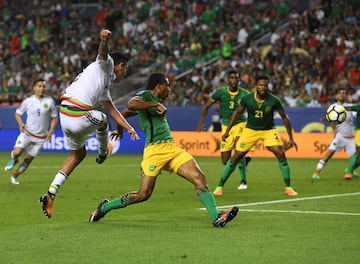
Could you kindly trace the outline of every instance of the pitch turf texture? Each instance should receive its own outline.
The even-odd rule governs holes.
[[[238,216],[224,228],[214,228],[196,196],[192,185],[176,175],[164,172],[158,179],[152,197],[146,202],[110,212],[105,218],[96,223],[89,223],[87,218],[102,198],[114,199],[127,191],[138,189],[141,156],[114,155],[102,165],[95,164],[95,155],[88,155],[84,161],[74,172],[60,190],[54,204],[53,219],[48,219],[42,214],[38,198],[47,191],[48,186],[66,155],[42,153],[33,163],[26,173],[20,176],[20,186],[10,184],[10,173],[2,171],[0,197],[2,215],[0,219],[0,241],[1,263],[189,263],[359,263],[360,225],[360,180],[355,179],[348,181],[343,180],[344,170],[348,160],[331,160],[321,175],[321,180],[315,182],[310,179],[317,159],[290,159],[293,187],[300,194],[296,197],[288,197],[283,194],[284,187],[276,159],[253,158],[248,168],[248,190],[238,191],[239,172],[235,171],[224,188],[224,195],[216,198],[218,207],[225,208],[236,204],[241,207]],[[222,169],[219,157],[197,157],[198,162],[206,174],[210,187],[214,189]],[[10,157],[8,153],[0,153],[3,168]]]

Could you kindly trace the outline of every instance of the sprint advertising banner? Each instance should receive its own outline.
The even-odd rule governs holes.
[[[220,156],[220,150],[221,132],[173,132],[174,139],[177,144],[195,156]],[[326,152],[328,145],[333,137],[333,133],[300,133],[294,132],[293,136],[298,146],[298,152],[293,148],[287,151],[286,154],[288,158],[320,158]],[[254,152],[251,152],[251,156],[256,157],[274,157],[273,153],[267,150],[263,145],[261,141],[259,141]],[[345,151],[340,151],[334,155],[334,158],[348,158],[348,157]],[[280,134],[284,142],[288,141],[287,133],[281,132]]]
[[[326,108],[307,108],[287,108],[286,110],[291,120],[294,132],[294,136],[299,148],[298,153],[293,149],[287,151],[287,157],[316,158],[320,158],[324,153],[333,136],[330,125],[319,121],[324,114]],[[188,151],[195,156],[220,156],[219,148],[221,137],[219,132],[194,132],[200,115],[201,107],[177,108],[172,107],[168,109],[168,122],[173,131],[173,135],[177,144]],[[10,152],[19,133],[17,122],[13,119],[15,108],[6,108],[0,108],[0,144],[0,152]],[[131,141],[128,134],[125,131],[123,140],[114,142],[114,153],[125,154],[142,154],[145,141],[145,136],[141,131],[139,127],[137,118],[128,119],[133,124],[141,138],[139,141]],[[59,125],[52,138],[51,142],[46,142],[43,148],[43,152],[68,152],[69,150]],[[98,148],[95,135],[88,139],[86,143],[86,148],[89,153],[96,153]],[[272,153],[268,151],[259,143],[256,151],[251,154],[256,157],[272,157]],[[285,128],[282,123],[280,116],[275,115],[275,124],[286,142],[287,136]],[[209,131],[211,130],[211,111],[209,111],[205,124]],[[347,158],[346,152],[342,151],[334,156],[338,158]]]
[[[172,133],[176,143],[180,147],[185,149],[195,156],[220,156],[220,146],[221,136],[220,132],[194,132],[176,131]],[[298,151],[291,149],[286,152],[287,157],[292,158],[320,158],[327,149],[328,145],[333,137],[333,133],[304,133],[294,132],[294,138],[298,145]],[[124,132],[124,138],[120,141],[112,141],[114,148],[114,153],[123,154],[142,154],[145,141],[145,135],[141,132],[138,133],[142,140],[136,141],[131,141],[128,134]],[[69,150],[61,131],[56,131],[52,138],[51,142],[45,142],[42,152],[68,152]],[[19,132],[16,130],[0,130],[0,151],[9,153],[12,149]],[[256,150],[250,154],[255,157],[273,157],[273,154],[266,149],[260,141],[256,146]],[[89,153],[97,153],[98,147],[97,141],[94,135],[87,140],[86,144],[86,148]],[[334,154],[334,158],[346,158],[348,157],[345,151]],[[287,133],[281,132],[281,136],[284,142],[288,140]]]

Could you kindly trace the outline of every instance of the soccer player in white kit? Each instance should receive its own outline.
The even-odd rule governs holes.
[[[128,57],[119,52],[114,52],[109,54],[108,42],[112,33],[105,29],[100,31],[100,41],[96,60],[87,66],[66,89],[64,94],[61,98],[60,115],[60,122],[63,133],[70,150],[69,157],[64,161],[49,187],[47,193],[41,196],[39,200],[41,204],[44,215],[51,219],[53,208],[53,202],[59,189],[65,182],[73,171],[82,161],[86,155],[85,143],[89,135],[96,133],[96,137],[99,145],[99,151],[96,160],[97,163],[103,163],[108,156],[111,155],[112,147],[108,142],[108,123],[106,115],[98,109],[103,106],[118,125],[126,129],[130,136],[131,140],[139,140],[139,136],[131,125],[127,122],[123,116],[114,105],[109,91],[112,82],[119,82],[126,74],[127,69]]]
[[[34,158],[39,155],[46,140],[50,141],[58,121],[58,116],[55,101],[50,96],[46,96],[45,93],[46,83],[44,79],[36,79],[33,83],[32,89],[33,87],[34,94],[24,100],[16,110],[15,113],[15,118],[19,126],[20,133],[17,138],[13,149],[11,153],[11,160],[5,165],[5,171],[11,170],[18,162],[20,157],[26,148],[26,155],[23,161],[15,172],[12,173],[11,178],[11,184],[19,184],[18,176],[26,170]],[[22,116],[25,112],[27,115],[26,121],[24,124]]]
[[[319,161],[312,175],[312,179],[319,180],[320,178],[319,174],[323,169],[328,161],[334,154],[344,148],[350,158],[356,151],[355,138],[354,123],[353,125],[354,112],[350,111],[346,111],[346,120],[339,124],[331,124],[334,131],[334,136],[329,146],[327,151]],[[345,102],[347,97],[347,90],[344,88],[339,88],[336,93],[336,97],[337,101],[334,105],[341,105],[345,107],[350,105]],[[360,165],[358,164],[355,166],[357,167]]]

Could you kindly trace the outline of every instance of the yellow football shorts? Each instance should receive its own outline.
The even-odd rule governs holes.
[[[260,140],[264,140],[263,141],[265,147],[274,146],[281,146],[284,144],[283,143],[277,129],[263,130],[255,130],[248,128],[244,128],[243,132],[241,136],[236,145],[236,150],[242,152],[246,152],[250,150],[255,147],[256,147],[256,143]]]
[[[355,134],[355,138],[356,146],[360,147],[360,129],[356,129]]]
[[[226,152],[231,150],[234,149],[237,139],[241,134],[244,128],[245,128],[246,122],[242,122],[233,126],[230,131],[229,135],[226,139],[226,141],[221,141],[220,150],[220,152]],[[221,135],[223,135],[224,134],[227,128],[227,126],[226,125],[222,125],[221,132],[222,130]]]
[[[172,142],[149,145],[144,148],[143,159],[141,163],[141,167],[144,175],[149,176],[155,177],[160,174],[162,170],[176,173],[181,166],[186,162],[193,159],[192,155]]]

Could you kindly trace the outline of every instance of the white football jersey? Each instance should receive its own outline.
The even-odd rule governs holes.
[[[116,77],[113,71],[114,67],[114,61],[109,54],[107,60],[101,60],[97,59],[86,67],[65,90],[64,96],[75,100],[83,104],[96,108],[100,107],[100,102],[103,101],[111,100],[110,90],[110,86],[112,82]]]
[[[339,133],[345,137],[351,137],[355,135],[354,128],[355,128],[354,125],[353,120],[355,116],[353,111],[346,111],[346,117],[345,121],[341,123],[336,125],[337,134],[338,133]],[[353,104],[345,103],[341,106],[348,107],[346,106],[350,106]],[[340,105],[336,103],[332,105]]]
[[[25,125],[27,130],[36,135],[41,136],[45,136],[48,132],[50,121],[53,118],[57,117],[57,110],[55,102],[52,98],[48,96],[43,96],[45,97],[39,99],[32,95],[24,100],[21,104],[16,110],[16,114],[17,113],[22,116],[26,112],[27,116]]]

